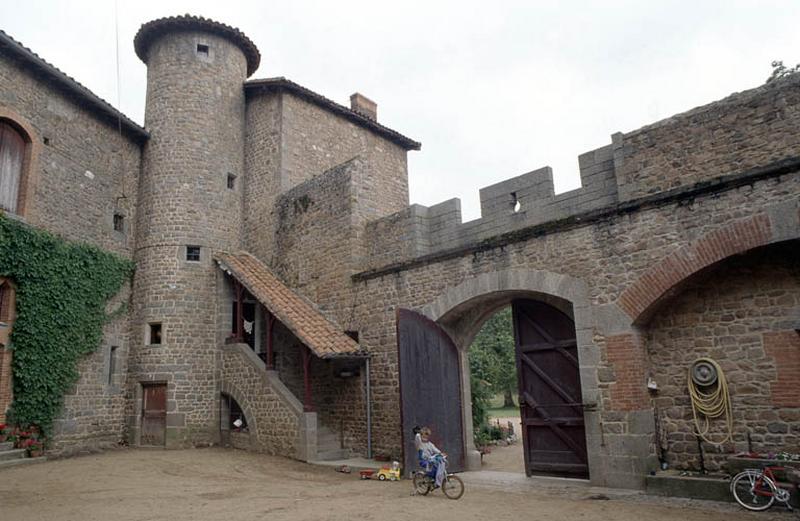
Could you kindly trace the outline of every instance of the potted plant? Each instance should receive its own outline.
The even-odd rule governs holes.
[[[6,430],[7,426],[3,423],[0,423],[0,443],[4,443],[5,442],[7,437]]]
[[[44,441],[37,438],[27,438],[23,443],[29,457],[42,457],[44,449]]]

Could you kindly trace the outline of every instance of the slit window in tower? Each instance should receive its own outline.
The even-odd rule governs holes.
[[[124,216],[119,213],[114,213],[113,218],[113,227],[114,231],[124,233]]]
[[[113,379],[116,368],[116,352],[119,346],[111,346],[109,351],[108,372],[107,385],[113,385]]]
[[[233,173],[228,173],[227,176],[227,188],[233,190],[235,187],[235,183],[236,177]]]
[[[147,344],[150,345],[158,345],[162,344],[162,323],[150,323],[148,329],[149,336]]]
[[[186,246],[186,260],[193,262],[199,262],[201,259],[201,246]]]
[[[197,53],[203,55],[208,56],[209,54],[209,46],[206,44],[197,44]]]

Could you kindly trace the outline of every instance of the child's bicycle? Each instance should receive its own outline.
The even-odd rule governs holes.
[[[454,474],[448,473],[442,484],[441,488],[444,495],[450,499],[456,500],[463,496],[465,489],[463,482],[459,477]],[[415,494],[422,495],[426,495],[430,492],[435,489],[435,478],[428,475],[423,470],[417,470],[413,476],[413,483]]]
[[[414,472],[413,477],[414,495],[426,495],[436,488],[435,481],[435,476],[431,475],[428,471],[420,469]],[[441,488],[444,495],[450,499],[456,500],[463,496],[465,489],[463,482],[457,475],[451,473],[447,473],[445,478],[442,482]]]
[[[730,489],[735,499],[742,507],[754,511],[762,511],[771,507],[776,500],[784,504],[789,510],[793,510],[789,503],[790,497],[790,490],[779,485],[772,471],[786,471],[786,467],[768,466],[763,469],[746,469],[735,476],[731,481]]]

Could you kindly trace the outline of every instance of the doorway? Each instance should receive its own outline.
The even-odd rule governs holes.
[[[166,398],[167,384],[143,384],[142,423],[141,437],[140,444],[144,446],[164,446],[166,439],[165,433],[166,429]]]

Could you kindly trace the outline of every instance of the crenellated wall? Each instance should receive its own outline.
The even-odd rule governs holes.
[[[367,254],[363,268],[367,270],[442,251],[463,247],[497,235],[578,215],[614,205],[618,201],[614,164],[614,152],[612,144],[581,155],[579,159],[582,188],[559,194],[554,194],[552,168],[546,167],[482,188],[480,192],[481,218],[462,224],[460,199],[452,199],[430,207],[415,204],[395,214],[367,223],[365,241]]]
[[[578,156],[582,187],[555,195],[551,167],[545,167],[480,189],[481,218],[462,223],[459,199],[452,199],[430,207],[415,205],[367,224],[364,239],[366,255],[362,269],[368,271],[437,253],[472,246],[490,238],[527,228],[568,220],[580,222],[593,212],[622,206],[634,209],[640,200],[647,197],[665,196],[719,182],[723,178],[757,171],[757,167],[800,156],[800,77],[792,77],[740,93],[628,133],[615,133],[611,144]]]

